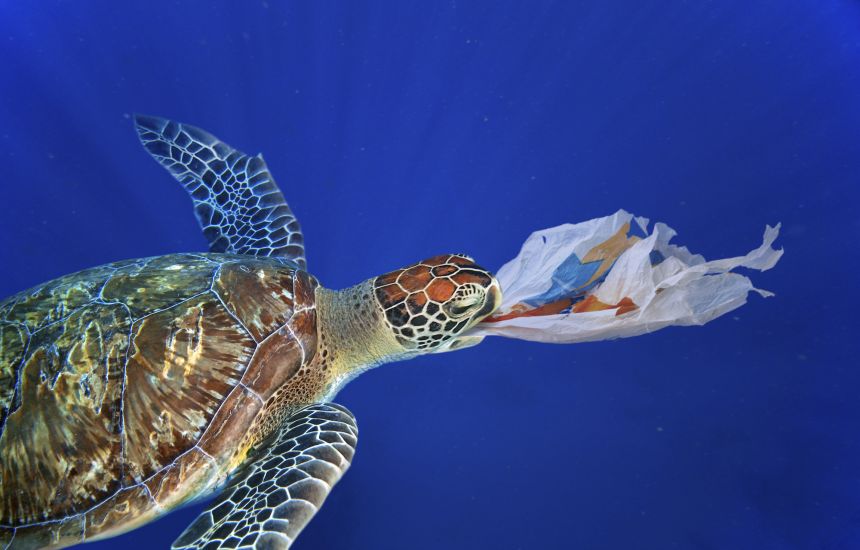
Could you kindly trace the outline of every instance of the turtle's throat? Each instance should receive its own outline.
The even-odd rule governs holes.
[[[385,315],[373,295],[373,278],[352,287],[337,291],[318,287],[316,291],[318,338],[317,358],[326,363],[331,385],[324,397],[331,399],[344,384],[362,372],[384,363],[411,357],[397,341],[388,325],[383,322]]]

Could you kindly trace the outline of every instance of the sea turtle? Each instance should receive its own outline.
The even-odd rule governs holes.
[[[323,288],[307,270],[300,227],[260,156],[247,156],[198,128],[155,117],[138,116],[134,119],[143,146],[187,189],[211,251],[115,262],[57,279],[0,301],[0,546],[7,548],[62,547],[127,532],[193,499],[221,492],[174,543],[174,548],[288,548],[350,464],[358,437],[355,420],[347,409],[331,402],[347,381],[375,365],[476,343],[464,332],[495,311],[502,293],[493,275],[460,253],[436,256],[339,291]]]

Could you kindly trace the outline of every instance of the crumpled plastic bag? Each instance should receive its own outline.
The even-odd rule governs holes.
[[[780,225],[766,227],[762,245],[744,256],[711,261],[669,242],[677,233],[665,224],[656,223],[649,235],[647,219],[620,210],[613,215],[576,224],[567,224],[535,232],[525,242],[517,257],[504,265],[496,274],[503,293],[503,303],[493,315],[471,329],[467,336],[480,337],[494,335],[551,343],[571,343],[602,340],[639,335],[673,325],[701,325],[744,304],[751,290],[765,297],[773,294],[755,288],[749,278],[731,271],[739,266],[764,271],[774,266],[784,252],[770,247],[779,234]]]

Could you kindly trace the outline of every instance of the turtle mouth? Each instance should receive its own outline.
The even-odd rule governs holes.
[[[436,351],[439,352],[445,352],[463,349],[474,346],[482,342],[485,336],[475,336],[468,334],[471,328],[493,313],[501,304],[503,295],[497,282],[493,281],[491,285],[487,290],[487,297],[483,306],[470,319],[468,328],[464,332],[450,340],[447,344]]]
[[[501,304],[503,295],[498,283],[494,280],[490,287],[487,290],[487,294],[485,302],[481,309],[473,315],[470,325],[473,326],[496,311]]]

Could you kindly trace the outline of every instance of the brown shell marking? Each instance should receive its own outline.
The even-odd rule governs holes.
[[[0,321],[0,358],[4,358],[0,363],[0,426],[4,425],[10,409],[17,408],[21,404],[15,402],[15,392],[19,368],[29,341],[29,333],[26,326]]]
[[[272,271],[261,265],[255,271],[226,270],[235,266],[225,266],[214,287],[228,306],[255,337],[258,345],[242,379],[242,383],[263,401],[267,400],[278,386],[294,375],[299,368],[310,360],[315,352],[317,336],[314,291],[318,282],[304,272],[289,273],[290,281],[286,280],[285,274]]]
[[[125,530],[152,518],[210,486],[243,451],[238,445],[263,405],[263,401],[313,357],[316,346],[314,297],[315,279],[273,259],[207,254],[177,255],[113,264],[68,276],[0,302],[0,543],[11,529],[16,542],[36,545],[66,543]]]
[[[249,428],[272,395],[313,359],[316,349],[317,337],[314,292],[318,282],[304,271],[289,272],[291,278],[288,282],[286,274],[265,266],[257,266],[256,270],[232,266],[223,268],[213,287],[249,331],[256,334],[259,342],[239,385],[235,387],[210,424],[206,434],[199,443],[199,447],[216,458],[230,461],[231,466],[240,460],[251,445],[260,439],[261,433],[250,436]]]
[[[126,371],[124,454],[126,461],[123,483],[127,485],[139,482],[171,463],[178,453],[190,448],[198,441],[221,403],[239,381],[255,347],[254,341],[234,318],[212,296],[204,295],[147,317],[136,323],[133,332],[133,349],[129,355]]]
[[[65,515],[90,507],[119,489],[118,472],[120,468],[121,394],[122,368],[127,347],[130,318],[124,305],[89,305],[76,310],[61,323],[52,324],[33,334],[21,369],[14,410],[8,417],[0,442],[0,466],[2,523],[27,523],[47,519],[57,513]]]

